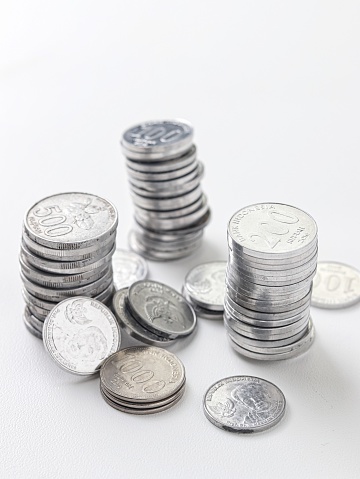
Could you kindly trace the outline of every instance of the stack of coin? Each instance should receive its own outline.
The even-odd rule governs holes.
[[[228,224],[228,239],[229,253],[226,277],[226,287],[224,319],[230,342],[234,349],[245,356],[262,360],[277,360],[292,357],[306,350],[313,342],[314,330],[310,315],[310,302],[313,279],[316,273],[318,244],[316,223],[312,217],[300,209],[288,205],[273,203],[262,203],[243,208],[235,213]]]
[[[173,289],[161,283],[147,280],[135,282],[130,288],[123,288],[116,293],[113,298],[113,310],[121,327],[131,336],[141,342],[155,346],[165,347],[174,344],[175,341],[191,334],[194,330],[196,325],[196,315],[193,309],[181,295]]]
[[[223,319],[224,310],[225,280],[227,261],[217,261],[198,265],[191,269],[186,276],[182,292],[184,296],[192,305],[198,317],[206,319]]]
[[[83,193],[61,193],[41,200],[31,207],[25,215],[20,254],[21,277],[23,284],[23,294],[26,304],[23,318],[26,326],[34,335],[41,337],[44,321],[48,314],[57,303],[71,296],[89,296],[106,303],[111,297],[113,292],[113,278],[111,258],[115,250],[115,241],[118,218],[116,209],[110,202],[97,196]]]
[[[129,241],[132,250],[151,260],[173,260],[189,255],[200,246],[204,227],[208,224],[211,215],[206,196],[203,194],[200,183],[204,170],[202,163],[197,160],[197,151],[193,141],[193,128],[187,121],[172,120],[168,121],[151,121],[137,125],[125,131],[121,142],[124,155],[125,153],[132,198],[134,203],[136,228],[130,232]]]
[[[149,346],[131,347],[119,351],[108,358],[100,369],[100,387],[101,393],[106,403],[116,409],[127,413],[140,415],[157,413],[168,409],[180,401],[185,389],[185,369],[180,360],[173,354],[161,348]]]

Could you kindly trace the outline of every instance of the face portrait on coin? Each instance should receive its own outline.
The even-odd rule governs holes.
[[[147,302],[145,308],[146,313],[151,323],[155,324],[167,324],[178,327],[181,330],[185,329],[185,319],[182,314],[171,301],[165,299],[157,296],[152,296],[147,298]]]
[[[108,347],[106,338],[100,329],[95,326],[91,326],[82,329],[76,332],[72,335],[65,333],[59,328],[54,328],[54,341],[57,346],[59,351],[64,351],[71,359],[84,362],[101,362],[106,356]]]
[[[85,301],[84,299],[74,300],[73,302],[68,304],[65,311],[65,317],[73,324],[85,325],[86,324],[91,322],[91,320],[90,320],[85,316],[87,311],[85,307],[84,306]]]
[[[253,383],[251,384],[241,384],[234,389],[231,394],[232,397],[236,403],[237,409],[237,416],[243,416],[243,422],[249,425],[254,425],[271,417],[278,404],[273,399],[267,388],[261,384]]]

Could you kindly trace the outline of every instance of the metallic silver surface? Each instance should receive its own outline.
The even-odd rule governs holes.
[[[224,310],[225,283],[226,267],[226,261],[217,261],[201,264],[196,266],[189,271],[185,277],[184,288],[192,303],[206,310],[212,310],[220,312]]]
[[[142,326],[158,335],[171,339],[191,334],[194,330],[196,325],[196,314],[191,306],[180,293],[168,286],[158,282],[145,280],[139,281],[130,286],[128,294],[128,305],[130,310],[137,320]]]
[[[136,281],[141,280],[146,278],[148,274],[148,269],[147,262],[139,255],[131,251],[120,249],[116,249],[112,259],[114,284],[116,291],[129,286]]]
[[[66,299],[57,305],[46,318],[43,331],[43,339],[45,347],[56,364],[69,372],[80,375],[91,375],[98,372],[104,360],[119,349],[121,341],[120,329],[114,316],[108,308],[98,301],[87,297]]]
[[[311,300],[312,306],[330,309],[339,309],[354,305],[360,301],[360,272],[351,266],[342,263],[334,262],[319,262],[317,272],[313,282],[313,288]]]
[[[273,384],[260,378],[249,376],[233,376],[218,381],[209,388],[204,397],[203,406],[205,415],[209,421],[219,428],[232,432],[245,433],[252,433],[266,430],[277,424],[284,415],[286,402],[283,394],[279,388]]]
[[[128,334],[137,340],[153,346],[165,347],[173,344],[176,339],[168,339],[158,335],[146,329],[133,317],[127,306],[126,300],[128,292],[128,288],[123,288],[115,293],[112,302],[113,310],[120,325],[126,332]]]

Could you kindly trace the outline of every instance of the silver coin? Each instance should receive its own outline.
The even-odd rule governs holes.
[[[100,372],[100,378],[102,386],[113,395],[124,401],[140,403],[151,403],[163,400],[173,395],[182,388],[185,378],[185,370],[183,365],[179,359],[173,354],[164,349],[151,346],[143,346],[139,347],[130,347],[121,350],[109,357],[104,363]]]
[[[115,289],[118,290],[129,286],[136,281],[141,280],[146,278],[148,273],[148,267],[146,261],[140,256],[134,252],[120,249],[117,248],[112,259],[114,282]]]
[[[170,250],[190,246],[195,242],[201,239],[203,235],[203,231],[199,230],[189,234],[183,235],[168,233],[159,232],[157,233],[146,229],[137,224],[137,228],[133,230],[137,238],[145,245],[151,248],[162,250]]]
[[[58,301],[54,301],[52,302],[44,300],[33,295],[27,290],[25,286],[24,286],[22,290],[22,293],[26,303],[30,304],[43,309],[44,310],[50,311],[57,305]]]
[[[180,293],[168,286],[158,282],[146,280],[139,281],[130,286],[128,294],[128,304],[131,311],[137,320],[141,323],[143,327],[157,334],[171,339],[188,335],[194,331],[196,324],[196,314],[191,306]]]
[[[132,127],[125,131],[123,134],[121,143],[125,156],[137,160],[145,158],[147,161],[158,160],[179,156],[191,148],[193,136],[193,128],[186,120],[161,120],[157,121],[148,121]]]
[[[83,248],[99,244],[114,235],[118,221],[117,211],[109,201],[94,195],[85,193],[63,193],[44,198],[30,208],[25,216],[24,227],[26,234],[35,242],[49,248],[70,250]]]
[[[169,409],[178,403],[181,399],[183,397],[184,391],[179,395],[172,401],[167,403],[162,406],[152,407],[145,409],[130,407],[121,405],[117,402],[110,400],[104,393],[102,389],[101,391],[102,396],[106,403],[115,409],[125,413],[139,415],[143,415],[154,414],[162,412]]]
[[[194,171],[196,171],[198,164],[198,162],[195,157],[194,157],[192,162],[181,168],[177,168],[171,171],[153,172],[150,170],[146,172],[140,172],[133,169],[132,165],[127,164],[127,171],[131,181],[137,180],[139,182],[160,182],[160,186],[167,183],[166,182],[175,180],[179,178],[182,178]]]
[[[24,314],[25,317],[28,323],[32,325],[32,327],[36,329],[38,332],[42,333],[43,329],[43,326],[44,322],[39,319],[33,314],[31,312],[28,307],[25,307]]]
[[[33,335],[39,339],[42,339],[42,333],[32,326],[28,321],[24,312],[23,317],[23,322],[27,330]]]
[[[98,301],[86,297],[68,298],[58,304],[50,313],[44,323],[43,336],[44,345],[54,361],[66,371],[80,375],[91,375],[98,372],[104,360],[119,349],[121,340],[120,328],[114,316],[108,308]]]
[[[226,267],[226,261],[218,261],[201,264],[196,266],[189,271],[185,278],[184,288],[193,303],[202,308],[208,310],[214,310],[220,312],[224,310],[225,281]]]
[[[174,340],[165,338],[157,335],[146,329],[133,317],[126,304],[126,299],[128,292],[128,288],[123,288],[116,292],[112,301],[113,310],[120,325],[129,335],[142,342],[154,346],[165,347],[173,344]]]
[[[208,320],[223,320],[223,311],[217,311],[205,309],[200,307],[193,303],[192,303],[191,299],[188,295],[186,290],[182,287],[182,294],[188,302],[192,305],[194,310],[197,317],[198,318],[202,318]]]
[[[64,289],[72,287],[84,286],[97,280],[105,275],[112,266],[106,264],[95,270],[91,270],[86,272],[73,275],[63,275],[44,272],[32,266],[20,255],[19,260],[22,272],[26,278],[33,282],[46,287],[53,288]]]
[[[240,346],[236,343],[229,337],[228,337],[231,347],[237,352],[243,356],[253,359],[267,361],[274,361],[294,358],[305,352],[309,349],[312,344],[314,340],[314,328],[311,329],[312,334],[309,334],[306,341],[300,341],[294,344],[293,348],[290,351],[281,353],[275,353],[271,354],[267,353],[258,353],[245,348]]]
[[[266,430],[277,424],[284,415],[286,402],[283,394],[279,388],[272,383],[257,377],[247,376],[233,376],[218,381],[211,386],[205,394],[203,402],[204,412],[207,418],[211,423],[220,428],[231,432],[246,433],[252,433]]]
[[[165,211],[177,209],[188,206],[201,198],[203,194],[202,190],[200,185],[197,185],[194,189],[188,192],[183,194],[175,195],[170,198],[152,198],[146,197],[137,193],[132,190],[131,196],[133,201],[135,205],[145,209],[154,210]]]
[[[360,272],[354,268],[345,264],[336,262],[319,262],[317,272],[313,282],[313,290],[311,300],[312,305],[320,308],[337,309],[343,308],[354,305],[360,301]]]
[[[153,175],[162,174],[166,176],[172,172],[180,169],[185,168],[195,162],[197,152],[194,143],[187,152],[180,156],[176,156],[175,158],[158,161],[135,160],[130,158],[126,158],[126,167],[130,170],[132,175],[140,173],[145,175],[149,174]],[[140,179],[143,178],[140,176],[136,176]]]
[[[203,193],[202,197],[190,205],[183,208],[177,208],[179,209],[165,211],[147,210],[135,206],[135,215],[137,214],[149,218],[159,219],[176,218],[180,216],[184,216],[195,211],[199,209],[202,205],[207,203],[207,198]]]
[[[228,229],[229,236],[241,251],[251,256],[269,258],[279,258],[295,256],[310,249],[317,239],[317,226],[314,220],[311,216],[299,209],[288,205],[273,203],[260,203],[243,208],[234,214],[229,222]]]
[[[104,256],[113,248],[115,240],[116,232],[114,233],[112,237],[108,238],[100,243],[85,248],[69,250],[52,249],[35,242],[24,232],[23,233],[22,239],[28,249],[36,255],[49,260],[58,261],[75,261],[91,259],[92,260],[98,260],[99,258]]]
[[[90,296],[96,296],[105,290],[109,285],[113,283],[113,276],[112,269],[110,269],[104,276],[90,284],[83,286],[66,289],[58,289],[41,286],[28,280],[21,272],[20,275],[25,287],[32,295],[37,297],[46,301],[55,302],[61,301],[72,296],[81,296],[85,295]]]
[[[77,274],[97,269],[103,265],[110,263],[112,256],[115,251],[115,243],[107,254],[99,259],[97,255],[86,260],[70,261],[55,261],[46,259],[38,256],[30,251],[23,242],[21,246],[20,254],[22,258],[25,258],[27,262],[36,268],[46,272],[57,274]]]
[[[29,302],[26,302],[26,305],[30,312],[36,317],[44,322],[46,318],[49,313],[49,311],[38,307]]]

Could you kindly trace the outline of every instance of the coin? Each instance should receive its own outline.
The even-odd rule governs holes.
[[[79,297],[75,298],[69,298],[59,303],[50,313],[44,322],[43,339],[45,347],[56,364],[69,372],[80,375],[91,375],[98,372],[104,360],[119,349],[121,340],[121,333],[115,317],[107,307],[98,301],[87,297]]]
[[[360,301],[360,272],[351,266],[342,263],[334,262],[322,262],[318,262],[318,267],[316,275],[313,282],[313,290],[311,300],[312,305],[320,308],[337,309],[343,308],[354,305]]]
[[[44,198],[30,208],[25,216],[24,227],[26,235],[34,242],[49,248],[63,250],[74,250],[98,244],[114,235],[116,230],[118,219],[116,210],[110,202],[95,195],[82,193],[64,193]]]
[[[124,132],[121,143],[125,156],[136,160],[144,158],[148,161],[166,159],[182,155],[191,148],[193,135],[193,128],[186,120],[157,120],[155,121],[148,121],[132,127]]]
[[[124,288],[117,291],[113,297],[112,304],[115,315],[121,327],[132,337],[141,342],[155,346],[165,347],[174,343],[175,339],[168,339],[158,335],[144,328],[132,315],[127,306],[126,300],[128,293],[128,288]]]
[[[112,259],[114,282],[115,289],[118,290],[129,286],[136,281],[141,280],[146,278],[148,273],[148,267],[146,261],[139,255],[133,252],[120,249],[117,248]]]
[[[227,431],[242,433],[251,433],[263,431],[272,427],[278,423],[284,415],[286,403],[284,395],[279,388],[272,383],[260,378],[249,376],[233,376],[218,381],[211,386],[205,394],[203,402],[203,406],[205,415],[210,422],[216,426]]]
[[[128,304],[130,310],[140,324],[145,328],[160,336],[171,339],[188,335],[194,331],[196,324],[196,314],[191,306],[182,295],[172,288],[164,284],[154,281],[145,280],[137,282],[130,286],[128,294]]]
[[[192,303],[206,310],[211,310],[221,312],[224,310],[225,280],[226,268],[226,261],[217,261],[201,264],[196,266],[189,271],[185,278],[184,289],[191,300]]]
[[[161,348],[151,346],[128,347],[119,351],[107,358],[102,367],[100,373],[100,378],[102,386],[114,396],[124,401],[149,404],[163,400],[173,395],[180,390],[185,381],[185,370],[183,365],[179,359],[173,354]]]

